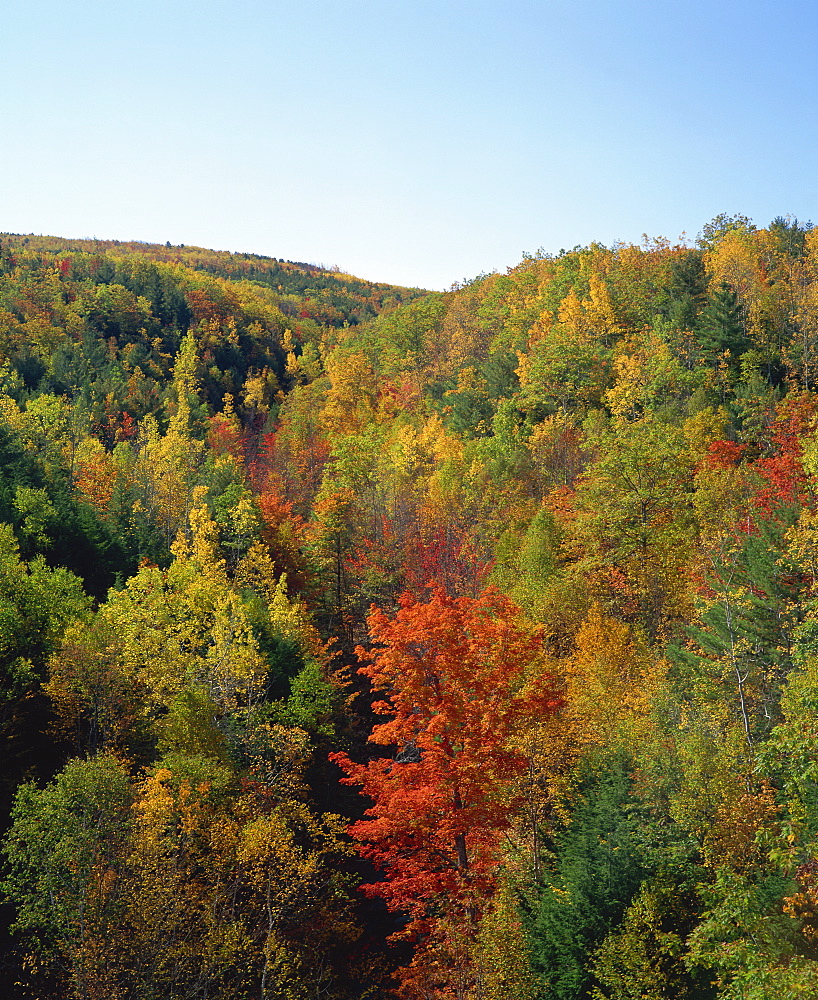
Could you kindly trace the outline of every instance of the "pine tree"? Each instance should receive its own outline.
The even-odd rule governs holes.
[[[579,785],[576,805],[567,827],[555,837],[553,845],[553,867],[535,898],[525,905],[526,922],[534,968],[541,978],[540,1000],[573,1000],[588,996],[589,978],[587,959],[590,952],[618,922],[642,881],[645,863],[640,832],[639,804],[633,793],[630,763],[624,755],[598,762],[598,769],[587,771]]]
[[[711,294],[707,305],[700,315],[697,332],[697,339],[706,352],[713,355],[723,355],[725,351],[730,352],[731,360],[735,361],[751,346],[745,332],[742,311],[737,294],[726,283],[722,283]]]

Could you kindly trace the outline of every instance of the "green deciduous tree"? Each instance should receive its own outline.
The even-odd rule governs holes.
[[[120,995],[117,987],[120,947],[118,936],[124,903],[120,878],[129,832],[131,795],[127,773],[114,757],[106,755],[71,762],[44,790],[28,783],[19,788],[12,813],[12,825],[3,845],[10,870],[3,884],[4,893],[17,905],[16,928],[28,936],[39,959],[49,955],[63,967],[76,1000],[99,1000]]]

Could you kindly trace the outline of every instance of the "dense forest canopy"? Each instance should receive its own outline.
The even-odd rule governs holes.
[[[406,1000],[758,1000],[818,996],[818,229],[783,216],[762,230],[745,217],[719,215],[688,245],[658,239],[526,256],[520,264],[437,293],[378,284],[315,266],[196,248],[0,235],[0,714],[5,976],[21,997],[131,1000],[402,997]]]

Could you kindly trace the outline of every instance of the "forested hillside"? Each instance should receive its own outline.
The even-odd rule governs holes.
[[[595,245],[536,257],[440,294],[376,284],[312,266],[185,247],[0,236],[0,728],[6,941],[0,974],[30,998],[423,1000],[763,1000],[818,996],[818,229],[786,217],[760,230],[743,217],[718,216],[692,244]]]

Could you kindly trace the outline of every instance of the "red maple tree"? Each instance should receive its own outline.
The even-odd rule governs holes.
[[[534,720],[554,712],[560,703],[552,678],[542,668],[542,643],[537,631],[523,625],[518,607],[494,590],[483,591],[477,598],[453,597],[437,589],[426,602],[404,593],[394,619],[374,607],[367,618],[374,649],[357,648],[362,673],[382,697],[372,708],[388,720],[374,727],[369,742],[397,748],[395,754],[359,765],[342,752],[331,755],[345,773],[344,783],[358,785],[373,802],[364,819],[350,826],[350,834],[360,842],[360,851],[383,872],[383,880],[366,888],[367,894],[381,896],[391,910],[405,913],[409,918],[403,933],[418,944],[414,961],[402,976],[402,994],[407,997],[456,995],[447,991],[445,965],[457,964],[445,942],[454,926],[467,937],[495,886],[501,839],[517,809],[513,781],[527,768],[527,761],[512,739]]]

